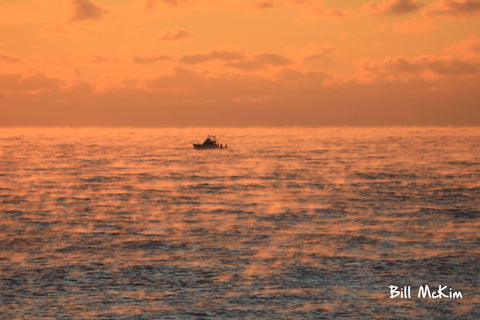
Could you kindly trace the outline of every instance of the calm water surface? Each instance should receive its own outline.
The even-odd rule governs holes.
[[[365,129],[339,128],[232,129],[47,129],[0,129],[0,319],[272,319],[416,319],[421,318],[480,319],[480,128],[387,128]],[[463,293],[463,299],[417,299],[416,288],[427,283],[433,288],[441,284]],[[201,141],[211,132],[230,147],[226,150],[193,150],[191,143]],[[388,285],[412,285],[412,299],[390,299]]]

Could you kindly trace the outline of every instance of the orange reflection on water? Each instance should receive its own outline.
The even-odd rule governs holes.
[[[445,311],[440,303],[427,305],[413,301],[388,300],[388,282],[406,282],[415,284],[443,282],[472,293],[478,274],[479,198],[479,155],[472,151],[480,133],[475,129],[430,130],[414,128],[374,129],[240,129],[222,128],[228,150],[194,151],[189,143],[201,134],[198,129],[141,130],[119,129],[94,129],[2,130],[0,172],[3,184],[0,189],[1,214],[0,229],[0,264],[3,282],[2,311],[10,318],[25,318],[32,315],[78,317],[134,317],[138,315],[173,317],[178,314],[210,317],[241,318],[248,315],[288,317],[315,316],[336,317],[367,309],[380,319],[399,311],[407,317],[427,316],[426,308]],[[451,305],[451,315],[473,315],[478,300],[470,295],[461,302]],[[449,143],[438,143],[439,136]],[[64,311],[58,312],[61,300]]]

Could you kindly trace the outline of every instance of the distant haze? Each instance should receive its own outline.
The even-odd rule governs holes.
[[[289,126],[317,126],[350,125],[354,126],[427,125],[479,126],[480,119],[480,1],[407,0],[363,1],[233,0],[229,1],[211,0],[143,0],[139,1],[87,0],[58,1],[50,0],[12,1],[2,0],[0,7],[0,126]]]

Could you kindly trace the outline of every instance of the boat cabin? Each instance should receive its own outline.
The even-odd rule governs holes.
[[[206,139],[203,143],[203,145],[216,145],[217,141],[216,140],[216,136],[210,135],[208,135]]]

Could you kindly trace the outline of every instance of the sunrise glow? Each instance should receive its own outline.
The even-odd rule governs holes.
[[[480,125],[480,0],[387,0],[383,1],[245,0],[67,0],[0,0],[0,126],[169,126],[358,125]]]

